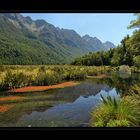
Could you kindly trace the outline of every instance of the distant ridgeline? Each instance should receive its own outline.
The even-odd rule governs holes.
[[[115,46],[114,44],[108,41],[104,43],[103,43],[98,39],[95,36],[94,38],[87,35],[86,35],[82,37],[77,33],[73,30],[63,29],[61,29],[50,24],[45,21],[40,19],[38,20],[32,20],[29,16],[25,17],[20,14],[12,14],[7,13],[3,14],[0,14],[0,64],[63,64],[72,62],[75,58],[83,55],[90,52],[105,51],[109,50],[110,48],[114,48]]]
[[[89,66],[94,65],[98,66],[101,65],[110,65],[115,66],[124,65],[135,66],[139,68],[140,68],[140,14],[135,14],[137,17],[137,19],[132,21],[128,28],[137,28],[130,37],[128,35],[122,40],[120,45],[119,45],[115,48],[108,50],[110,51],[103,52],[103,51],[91,53],[85,55],[81,57],[76,58],[71,64],[76,65],[85,65]]]

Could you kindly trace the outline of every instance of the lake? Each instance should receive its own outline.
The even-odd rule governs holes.
[[[118,97],[127,93],[127,91],[131,85],[135,84],[140,82],[140,74],[130,74],[132,75],[114,73],[109,75],[109,77],[100,79],[88,79],[81,81],[78,85],[71,87],[67,87],[62,89],[58,89],[39,92],[25,93],[20,93],[22,94],[17,93],[16,96],[21,96],[27,99],[22,101],[6,102],[0,102],[0,105],[14,105],[14,107],[9,110],[5,112],[0,112],[0,127],[89,127],[90,111],[94,109],[101,101],[100,95],[106,96],[109,95],[113,96]],[[8,93],[2,92],[0,94],[1,97],[10,96],[14,96]]]

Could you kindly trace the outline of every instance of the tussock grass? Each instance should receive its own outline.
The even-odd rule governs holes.
[[[0,90],[7,90],[30,85],[51,85],[66,81],[73,80],[80,80],[85,79],[87,75],[99,75],[108,72],[113,70],[110,67],[106,66],[97,67],[91,66],[85,67],[87,66],[81,66],[63,65],[30,65],[32,66],[26,65],[15,65],[17,66],[11,65],[6,65],[4,66],[0,66]]]
[[[101,97],[103,102],[98,106],[97,107],[94,111],[91,112],[91,116],[90,125],[93,127],[129,127],[131,126],[136,127],[140,125],[140,97],[139,99],[135,97],[137,96],[132,96],[128,95],[130,96],[125,96],[119,99],[113,98],[109,96],[106,98],[102,96]]]

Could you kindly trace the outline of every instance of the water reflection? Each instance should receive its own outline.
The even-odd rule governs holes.
[[[111,75],[112,76],[108,78],[98,79],[95,81],[99,84],[104,84],[108,85],[110,88],[115,88],[117,93],[122,95],[126,94],[130,87],[131,86],[139,83],[140,81],[140,74],[130,74],[132,75],[126,74],[121,74],[115,73]]]
[[[36,98],[36,103],[40,104],[40,102],[47,103],[47,105],[41,106],[33,106],[33,107],[23,111],[24,106],[29,102],[21,103],[24,105],[19,108],[20,109],[14,109],[17,111],[14,111],[12,116],[11,113],[6,113],[2,115],[0,113],[0,126],[30,126],[35,127],[33,126],[46,127],[57,126],[61,127],[74,126],[89,126],[88,124],[90,117],[90,113],[91,109],[93,109],[101,102],[100,97],[101,93],[104,96],[109,96],[107,95],[118,97],[118,95],[122,94],[122,95],[126,93],[131,85],[135,84],[140,82],[140,75],[133,74],[131,75],[118,74],[116,73],[117,74],[112,74],[109,78],[97,79],[88,79],[84,81],[82,81],[79,85],[72,87],[68,87],[61,89],[45,91],[46,92],[37,92],[33,94],[23,94],[21,95],[27,97],[31,97],[35,96]],[[58,102],[60,101],[64,103],[60,103],[52,105],[48,105],[48,102]],[[40,97],[40,96],[45,98],[41,102],[38,97]]]
[[[30,125],[35,126],[47,126],[49,127],[53,125],[53,126],[57,126],[61,127],[66,126],[89,126],[88,122],[89,122],[90,117],[90,113],[89,113],[94,106],[95,108],[97,104],[101,102],[100,98],[100,94],[104,95],[105,96],[109,95],[113,96],[117,96],[117,94],[115,88],[114,89],[110,89],[109,92],[102,89],[99,93],[95,95],[93,94],[85,97],[83,96],[78,97],[74,102],[70,103],[61,104],[51,108],[44,112],[33,111],[30,115],[28,114],[25,115],[21,117],[18,123],[23,122],[25,123],[23,124],[29,125],[28,122],[30,122]],[[43,123],[39,123],[41,118],[42,122],[45,122],[45,124]]]

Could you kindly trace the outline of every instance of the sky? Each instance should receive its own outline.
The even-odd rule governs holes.
[[[128,34],[131,35],[133,31],[132,29],[127,29],[127,27],[130,23],[130,21],[135,19],[136,17],[131,13],[27,13],[25,14],[24,12],[23,16],[29,16],[34,20],[39,19],[43,19],[57,27],[67,29],[72,29],[76,31],[80,36],[84,36],[86,34],[91,35],[89,36],[95,37],[95,36],[103,42],[107,41],[111,41],[112,42],[116,45],[118,45],[123,38]]]

